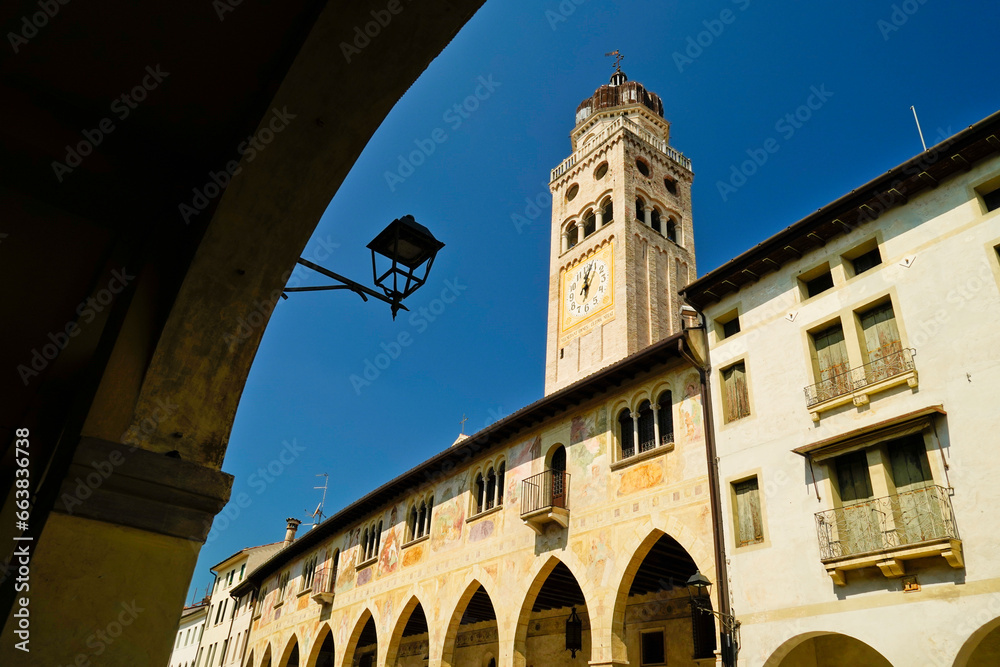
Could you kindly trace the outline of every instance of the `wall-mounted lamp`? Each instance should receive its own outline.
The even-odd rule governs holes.
[[[701,321],[701,318],[697,310],[688,305],[685,304],[680,307],[680,313],[684,330],[702,329],[704,326]]]
[[[366,246],[371,250],[374,283],[382,290],[382,294],[302,258],[297,262],[342,284],[335,285],[285,288],[284,292],[302,292],[347,289],[356,293],[366,302],[370,296],[391,305],[393,320],[400,309],[408,310],[401,302],[424,284],[437,253],[445,244],[437,240],[427,228],[416,222],[412,216],[407,215],[393,221]],[[388,267],[380,273],[379,264],[383,263],[377,259],[376,254],[391,261]]]
[[[693,614],[709,614],[719,619],[721,630],[721,644],[722,664],[726,667],[736,667],[737,663],[739,647],[739,629],[741,624],[734,615],[721,613],[712,609],[710,595],[712,583],[704,574],[697,570],[686,582]]]
[[[570,617],[566,621],[565,629],[566,649],[571,651],[571,657],[575,658],[575,652],[582,650],[582,621],[577,614],[575,606],[573,606]]]

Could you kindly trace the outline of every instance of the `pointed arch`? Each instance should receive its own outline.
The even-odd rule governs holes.
[[[551,609],[557,604],[579,606],[578,613],[581,617],[588,617],[586,596],[580,585],[581,578],[562,560],[551,555],[536,572],[525,594],[517,620],[513,645],[513,667],[525,667],[528,663],[529,654],[528,639],[528,631],[533,612],[537,612],[540,608]],[[546,587],[554,573],[562,579],[568,576],[576,586],[575,590],[568,587],[559,592],[549,590],[555,586]],[[588,657],[590,649],[590,632],[584,629],[583,655]]]
[[[375,620],[375,616],[369,608],[365,607],[359,617],[348,639],[347,645],[342,665],[353,665],[355,653],[361,648],[369,645],[367,642],[374,640],[377,656],[378,634],[378,625]]]
[[[397,656],[404,637],[428,633],[428,625],[425,611],[417,596],[413,595],[403,607],[395,622],[392,633],[389,638],[385,662],[386,667],[395,667],[397,663]]]
[[[254,667],[254,651],[251,649],[249,653],[249,657],[245,663],[244,667]]]
[[[268,643],[265,650],[259,667],[272,667],[272,663],[271,654],[272,653],[270,643]]]
[[[492,599],[486,587],[477,579],[473,579],[466,587],[457,602],[449,620],[443,641],[441,667],[454,667],[455,661],[456,644],[460,627],[465,622],[482,622],[490,620],[496,623],[496,614]]]
[[[328,621],[322,623],[320,626],[303,667],[332,667],[335,663],[335,645],[333,640],[334,636],[332,627]]]
[[[686,582],[689,576],[699,569],[710,576],[714,576],[714,567],[710,568],[710,563],[700,563],[687,546],[677,539],[660,528],[651,528],[644,538],[631,550],[632,556],[623,571],[614,601],[611,632],[611,648],[613,660],[629,661],[626,633],[626,611],[628,599],[633,592],[633,588],[646,560],[658,547],[668,547],[664,551],[675,555],[676,562],[667,567],[660,565],[662,569],[656,573],[656,579],[663,586],[662,590],[679,588],[682,596],[687,597]],[[640,584],[645,588],[649,588],[640,579]]]
[[[300,663],[300,658],[299,641],[294,631],[281,653],[280,658],[277,663],[276,667],[299,667]]]

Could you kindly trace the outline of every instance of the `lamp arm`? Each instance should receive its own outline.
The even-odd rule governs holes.
[[[368,295],[393,306],[394,310],[408,310],[405,306],[363,285],[320,266],[306,259],[298,258],[297,263],[324,275],[343,284],[339,286],[306,287],[296,288],[286,288],[284,292],[296,292],[341,289],[348,289],[356,293],[366,301]]]

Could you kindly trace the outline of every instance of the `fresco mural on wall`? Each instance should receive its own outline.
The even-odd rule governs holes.
[[[394,506],[390,512],[389,523],[389,528],[386,534],[380,555],[378,577],[393,573],[397,568],[399,560],[399,544],[398,531],[400,528],[397,524],[398,510],[398,506]]]
[[[436,508],[432,518],[431,534],[432,538],[429,542],[433,551],[438,552],[452,548],[458,544],[461,538],[465,522],[465,499],[464,492],[466,492],[468,473],[454,476],[446,481],[435,494],[437,498],[446,499]]]
[[[678,423],[682,441],[685,445],[682,451],[683,458],[675,463],[677,467],[674,472],[678,474],[683,474],[683,469],[690,465],[699,466],[704,460],[704,445],[703,414],[700,395],[700,382],[697,374],[693,373],[684,378],[684,398],[678,405]]]
[[[643,490],[647,489],[659,483],[663,480],[663,469],[660,461],[651,461],[651,462],[630,468],[622,474],[618,491],[618,496],[628,495]]]
[[[576,476],[572,478],[572,492],[577,508],[601,501],[605,485],[602,472],[605,467],[604,454],[606,450],[607,434],[597,430],[597,424],[601,419],[600,414],[607,412],[603,408],[597,412],[573,418],[571,429],[571,441],[580,436],[585,435],[586,439],[577,441],[569,449],[571,472],[576,472]],[[606,416],[602,419],[606,424]]]
[[[344,540],[341,551],[340,562],[338,566],[338,572],[335,587],[335,593],[342,593],[350,590],[355,586],[357,573],[355,567],[358,561],[360,537],[360,528],[348,533]]]
[[[540,457],[541,445],[541,437],[536,435],[533,439],[519,443],[508,449],[507,456],[506,477],[505,506],[513,508],[517,506],[520,482],[531,475],[531,462]]]
[[[422,560],[424,553],[424,544],[420,544],[408,547],[403,551],[402,564],[404,568],[418,563]]]
[[[613,583],[610,579],[614,571],[615,557],[615,551],[609,546],[612,540],[605,530],[601,530],[597,535],[592,536],[588,539],[573,542],[572,548],[586,568],[586,576],[589,581],[600,582],[600,586],[607,586]]]
[[[494,521],[491,519],[484,519],[474,522],[470,530],[469,537],[469,542],[477,542],[491,536],[494,532]]]

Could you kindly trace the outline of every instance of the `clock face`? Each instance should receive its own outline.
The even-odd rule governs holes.
[[[610,270],[606,262],[601,259],[595,258],[586,261],[578,267],[574,273],[570,276],[565,297],[565,306],[567,314],[575,318],[585,318],[600,309],[605,300],[606,295],[610,296]]]

